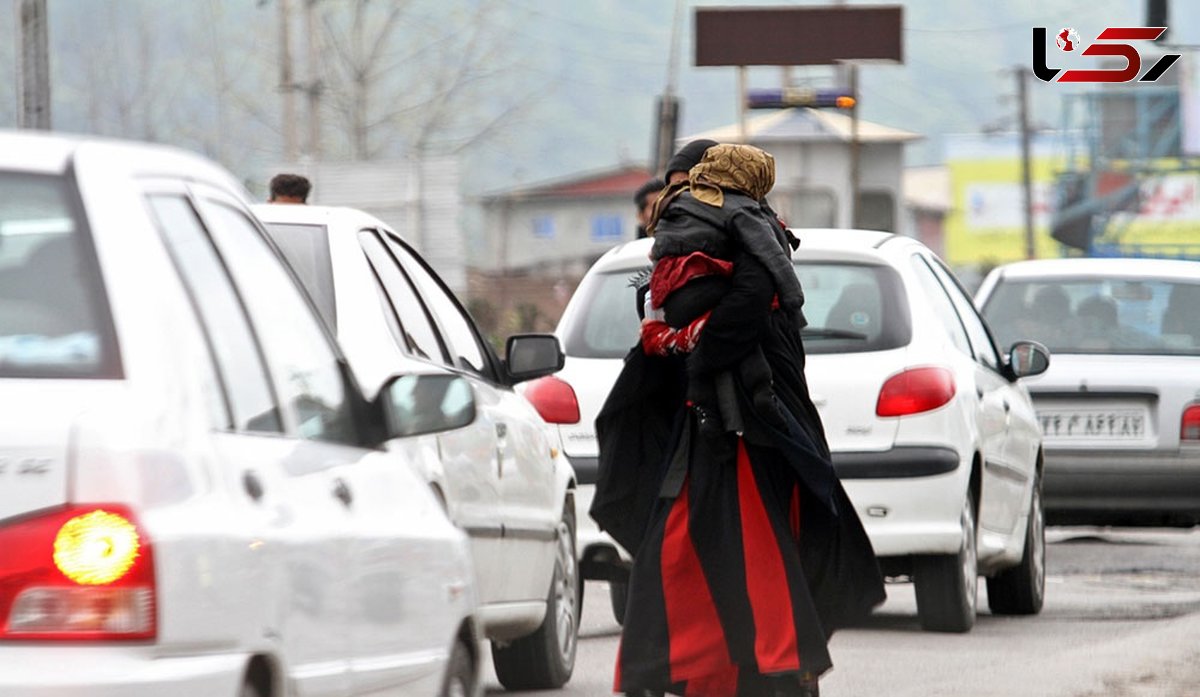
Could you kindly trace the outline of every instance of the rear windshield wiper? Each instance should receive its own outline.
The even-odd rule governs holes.
[[[868,339],[867,335],[863,333],[846,330],[825,328],[815,328],[807,327],[801,330],[802,337],[807,338],[851,339],[864,341]]]

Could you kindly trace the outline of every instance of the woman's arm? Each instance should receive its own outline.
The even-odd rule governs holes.
[[[735,257],[729,292],[714,307],[687,362],[689,375],[701,375],[715,373],[737,364],[758,346],[769,327],[769,318],[775,293],[775,284],[768,269],[750,254],[742,252]]]

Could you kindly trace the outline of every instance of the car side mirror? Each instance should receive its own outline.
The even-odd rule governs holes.
[[[384,415],[386,434],[388,439],[430,434],[461,428],[473,423],[476,417],[476,402],[472,386],[464,377],[451,374],[409,374],[393,376],[384,386],[377,397]]]
[[[1041,344],[1033,341],[1017,341],[1011,347],[1008,354],[1007,363],[1008,370],[1013,379],[1017,379],[1039,375],[1043,373],[1049,368],[1050,356],[1048,349]]]
[[[517,334],[507,339],[505,364],[510,384],[514,384],[553,374],[562,369],[565,363],[565,357],[557,337],[551,334]]]

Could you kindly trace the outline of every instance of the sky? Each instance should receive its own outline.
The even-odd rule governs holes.
[[[675,0],[393,0],[372,0],[374,11],[403,5],[400,23],[381,49],[386,56],[378,77],[392,109],[372,139],[380,157],[405,156],[429,112],[423,94],[437,96],[447,74],[459,78],[438,115],[449,122],[431,147],[452,148],[463,157],[466,193],[487,192],[650,160],[655,100],[667,83]],[[261,180],[265,166],[279,161],[282,149],[275,0],[50,0],[53,88],[56,128],[168,142],[204,152],[249,181]],[[941,162],[944,135],[1016,128],[1015,69],[1029,67],[1031,27],[1075,27],[1085,42],[1107,26],[1142,26],[1144,0],[906,0],[904,5],[904,64],[864,66],[861,70],[861,117],[925,135],[907,151],[908,165]],[[759,0],[687,0],[680,27],[678,95],[682,101],[680,136],[731,123],[736,117],[736,70],[693,66],[692,19],[696,7],[743,5],[806,5],[818,3]],[[346,117],[332,103],[347,73],[326,74],[323,148],[335,157],[347,155]],[[1062,105],[1077,88],[1031,80],[1032,115],[1035,125],[1059,127]],[[325,18],[327,55],[344,48],[352,0],[316,0]],[[1172,1],[1174,40],[1200,44],[1200,4]],[[15,75],[15,11],[0,14],[0,48],[0,73]],[[0,86],[0,127],[15,127],[15,79]],[[750,87],[779,87],[783,72],[775,67],[750,69]],[[802,84],[829,85],[832,72],[826,67],[797,68],[792,76]]]

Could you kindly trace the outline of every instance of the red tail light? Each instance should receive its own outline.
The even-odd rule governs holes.
[[[115,505],[71,506],[25,517],[0,527],[0,640],[88,640],[147,639],[156,636],[156,589],[151,545],[127,508]]]
[[[879,417],[894,417],[920,413],[936,409],[946,404],[954,397],[956,390],[953,374],[949,369],[937,367],[920,367],[906,370],[889,378],[885,381],[878,398],[876,412]]]
[[[547,376],[528,383],[524,390],[524,395],[532,404],[546,422],[556,424],[574,424],[580,422],[580,413],[577,397],[572,387],[564,381],[554,376]]]
[[[1200,442],[1200,403],[1190,405],[1184,409],[1181,421],[1181,432],[1180,437],[1181,441],[1192,442]]]

